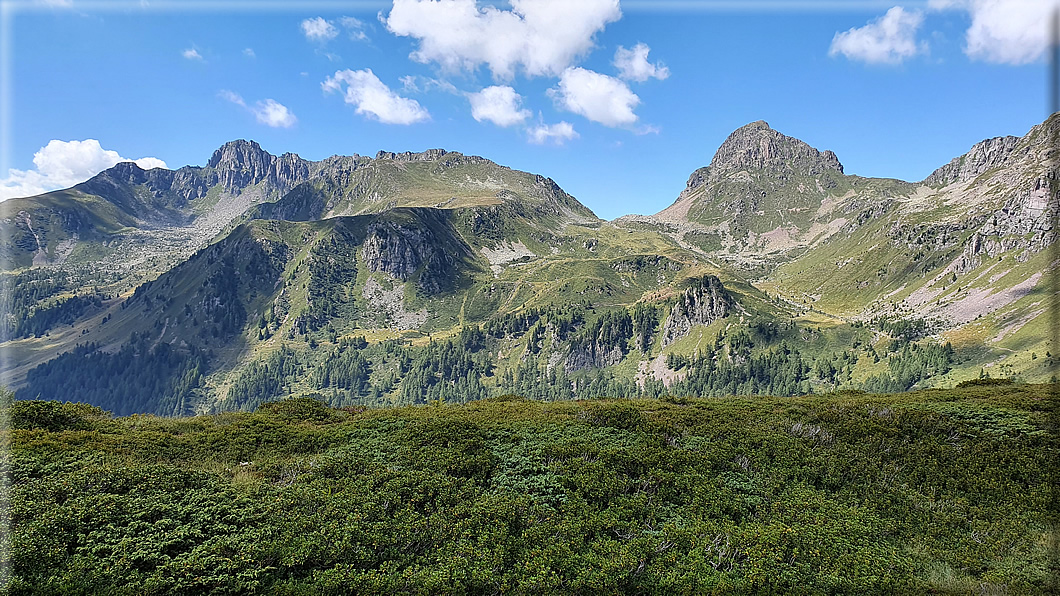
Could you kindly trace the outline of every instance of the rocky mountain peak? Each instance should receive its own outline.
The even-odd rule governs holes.
[[[217,168],[246,168],[267,167],[274,158],[271,154],[261,148],[258,142],[239,139],[225,143],[215,151],[208,162],[206,167]]]
[[[943,185],[958,182],[970,181],[990,169],[998,166],[1007,160],[1021,139],[1014,136],[1007,136],[988,139],[975,144],[966,154],[955,158],[945,165],[937,169],[923,181],[928,185]]]
[[[132,183],[142,183],[146,171],[134,162],[130,161],[117,163],[103,173],[114,179],[125,181]]]
[[[376,156],[377,160],[387,159],[405,163],[421,161],[434,161],[439,159],[450,153],[443,149],[429,149],[422,152],[406,152],[398,153],[383,151],[379,151]]]
[[[257,142],[240,139],[226,143],[216,150],[208,162],[207,167],[216,170],[218,181],[226,192],[233,193],[241,192],[245,188],[261,181],[266,181],[266,192],[285,192],[309,177],[309,163],[294,153],[285,153],[279,157],[274,156],[260,147]]]
[[[759,120],[746,125],[733,132],[719,147],[710,164],[711,173],[716,176],[743,170],[768,170],[793,171],[804,174],[815,175],[830,171],[843,173],[843,166],[832,151],[821,152],[802,141],[782,134],[770,128],[767,122]]]

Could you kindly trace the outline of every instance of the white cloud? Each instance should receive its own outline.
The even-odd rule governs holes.
[[[276,128],[289,128],[297,122],[297,118],[287,107],[272,99],[258,100],[253,107],[247,105],[242,96],[229,90],[220,90],[218,96],[245,109],[254,115],[258,122]]]
[[[619,45],[614,56],[613,64],[619,71],[620,78],[639,82],[643,82],[650,78],[655,78],[661,80],[666,79],[669,75],[669,69],[660,63],[652,64],[648,62],[647,57],[650,50],[649,46],[643,43],[639,43],[630,50]]]
[[[297,122],[297,119],[291,111],[285,106],[272,99],[266,99],[261,101],[256,102],[255,107],[251,109],[255,116],[258,122],[276,128],[289,128]]]
[[[220,97],[234,104],[244,107],[246,107],[245,101],[240,95],[229,90],[222,90],[218,93],[219,97]]]
[[[1057,0],[932,0],[928,6],[937,9],[956,9],[966,11],[971,18],[971,24],[966,33],[965,53],[971,58],[996,63],[1019,65],[1038,61],[1046,53],[1050,15],[1060,4]]]
[[[528,141],[535,144],[543,144],[547,142],[552,142],[560,146],[568,140],[578,138],[578,134],[570,123],[563,121],[558,123],[549,125],[542,124],[528,129]]]
[[[608,24],[622,18],[618,0],[510,0],[511,10],[501,10],[492,6],[478,7],[476,0],[394,0],[393,8],[385,19],[387,29],[396,35],[416,38],[419,42],[418,49],[411,54],[411,58],[422,63],[435,62],[450,71],[466,70],[471,71],[484,64],[497,80],[511,80],[519,66],[527,76],[557,75],[592,48],[594,36]]]
[[[406,75],[398,79],[402,82],[403,88],[405,92],[415,93],[420,91],[419,87],[417,83],[417,78],[413,75]]]
[[[345,16],[340,19],[340,22],[347,31],[351,39],[361,41],[367,41],[368,37],[364,30],[366,25],[360,20],[353,17]]]
[[[501,127],[508,127],[525,121],[532,113],[528,110],[519,108],[523,98],[510,86],[492,86],[487,87],[476,93],[472,93],[468,95],[471,106],[472,115],[476,121],[488,120]]]
[[[197,50],[193,48],[188,48],[183,51],[182,54],[183,57],[190,60],[204,60]]]
[[[348,69],[335,72],[334,76],[327,78],[321,85],[325,92],[341,91],[346,104],[356,105],[356,112],[376,119],[383,123],[392,124],[410,124],[430,119],[429,113],[415,100],[399,96],[376,77],[371,69],[353,71]]]
[[[254,50],[253,49],[248,47],[243,50],[244,57],[245,56],[249,58],[255,58],[256,54]]]
[[[307,39],[311,41],[326,41],[335,38],[338,34],[338,29],[331,23],[321,17],[313,17],[315,18],[306,19],[301,22],[301,27]]]
[[[882,16],[859,28],[853,28],[845,32],[835,33],[829,52],[830,57],[841,54],[852,60],[860,60],[869,63],[884,63],[897,64],[919,53],[927,51],[926,44],[917,44],[916,34],[923,21],[923,15],[916,11],[905,11],[901,6],[895,6]]]
[[[637,121],[637,117],[633,110],[640,102],[639,97],[630,90],[626,83],[616,78],[579,67],[567,68],[562,74],[557,87],[549,90],[549,94],[559,107],[581,115],[593,121],[612,127],[631,125]]]
[[[25,171],[14,169],[9,170],[7,178],[0,180],[0,200],[17,197],[31,196],[58,189],[67,188],[84,181],[104,170],[124,161],[134,161],[143,169],[168,166],[162,160],[152,157],[147,157],[134,160],[122,157],[115,151],[103,149],[97,139],[87,139],[83,141],[68,141],[52,140],[34,154],[33,162],[35,169]]]

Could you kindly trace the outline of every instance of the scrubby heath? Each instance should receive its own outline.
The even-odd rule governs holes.
[[[886,396],[851,392],[792,398],[656,399],[541,402],[508,395],[451,406],[439,403],[391,409],[331,408],[307,397],[263,404],[255,410],[179,419],[140,415],[116,419],[94,406],[46,401],[9,402],[11,451],[4,455],[11,486],[12,593],[115,594],[226,593],[790,593],[795,594],[954,593],[1038,594],[1056,589],[1055,465],[1059,451],[1056,386],[982,382]]]

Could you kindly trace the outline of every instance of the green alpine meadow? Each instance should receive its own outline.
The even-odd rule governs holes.
[[[226,143],[201,167],[144,170],[123,162],[70,189],[0,202],[3,374],[18,399],[79,400],[122,416],[137,413],[178,416],[248,410],[288,396],[317,396],[336,407],[460,403],[512,393],[546,401],[610,397],[769,395],[794,396],[845,390],[897,392],[993,377],[1040,384],[1054,378],[1055,350],[1048,345],[1050,248],[1055,244],[1056,181],[1046,156],[1060,120],[1056,115],[1022,136],[987,139],[917,183],[846,175],[838,157],[755,122],[733,131],[707,165],[693,172],[674,204],[657,214],[604,221],[547,177],[513,170],[483,158],[442,150],[305,160],[289,152],[276,158],[251,140]]]
[[[144,169],[124,161],[71,188],[0,202],[0,371],[9,386],[4,391],[5,557],[2,580],[13,594],[1039,594],[1057,591],[1057,350],[1050,342],[1058,191],[1050,141],[1060,128],[1057,114],[1022,135],[987,139],[918,182],[848,175],[838,157],[755,121],[734,131],[666,210],[604,221],[547,176],[514,170],[481,157],[443,150],[305,160],[291,152],[275,157],[250,140],[226,142],[202,167]]]
[[[344,1],[0,0],[0,596],[625,596],[1060,596],[1060,0],[663,0],[364,0]]]

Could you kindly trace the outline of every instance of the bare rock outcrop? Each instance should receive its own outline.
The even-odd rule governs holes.
[[[1021,139],[1014,136],[1006,136],[987,139],[976,144],[965,154],[955,158],[945,165],[937,169],[925,179],[924,183],[930,186],[951,184],[957,182],[970,181],[987,171],[1002,164],[1008,160]]]
[[[377,222],[369,225],[362,249],[362,258],[369,270],[375,272],[383,272],[403,282],[408,281],[419,272],[418,286],[430,295],[440,291],[444,283],[456,264],[455,259],[438,245],[439,243],[434,233],[426,228],[409,228],[388,222]]]
[[[707,275],[691,284],[677,299],[663,327],[662,335],[664,347],[688,335],[694,325],[708,325],[726,316],[732,308],[732,301],[719,279],[712,275]]]
[[[283,193],[309,178],[310,174],[309,162],[292,153],[286,153],[277,157],[262,149],[255,141],[237,140],[225,144],[214,152],[206,166],[214,170],[218,181],[226,192],[235,193],[247,187],[264,181],[266,194]]]

